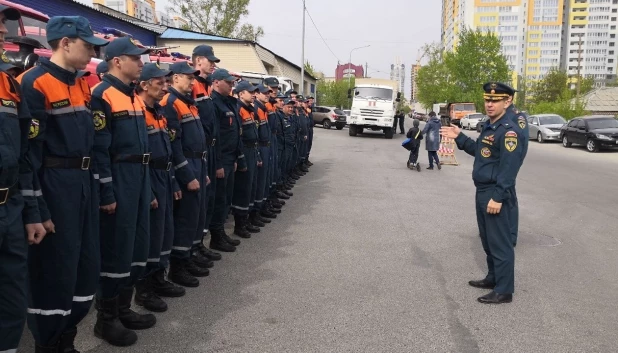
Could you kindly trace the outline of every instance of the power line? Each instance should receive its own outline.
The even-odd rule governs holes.
[[[321,34],[311,15],[306,7],[305,6],[305,10],[310,19],[314,26],[314,27],[322,40],[328,49],[331,53],[338,61],[339,62],[340,60],[330,47],[324,38]]]

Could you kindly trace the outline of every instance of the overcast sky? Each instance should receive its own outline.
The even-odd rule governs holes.
[[[408,99],[410,95],[410,67],[416,61],[419,48],[424,44],[440,40],[441,0],[306,0],[306,7],[315,24],[306,15],[305,57],[318,71],[322,71],[327,76],[334,76],[338,60],[343,64],[348,62],[350,51],[354,48],[369,45],[371,47],[354,50],[352,54],[352,63],[358,65],[368,64],[368,77],[389,78],[391,65],[398,56],[406,68],[405,95]],[[301,64],[302,14],[302,0],[251,0],[249,7],[250,15],[242,21],[261,26],[265,30],[265,35],[259,43],[296,64]],[[167,5],[167,0],[157,0],[157,11],[164,10]],[[77,0],[91,5],[92,0]]]

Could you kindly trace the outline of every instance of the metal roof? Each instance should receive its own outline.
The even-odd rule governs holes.
[[[595,89],[585,95],[582,99],[586,104],[585,109],[592,112],[614,112],[618,111],[618,87],[604,87]]]
[[[243,42],[242,40],[206,34],[174,28],[168,27],[160,36],[161,40],[162,39],[201,40],[220,41],[236,41]]]
[[[157,30],[153,30],[153,28],[148,27],[155,26],[159,25],[155,25],[135,19],[136,20],[128,20],[122,16],[116,15],[102,11],[98,9],[93,6],[79,2],[75,0],[70,0],[75,4],[92,10],[100,13],[117,19],[122,21],[127,22],[157,34],[161,34]]]

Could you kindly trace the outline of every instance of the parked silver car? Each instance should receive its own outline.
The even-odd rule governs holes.
[[[332,126],[335,126],[339,131],[345,127],[347,119],[347,115],[340,109],[332,107],[320,106],[314,106],[312,110],[314,123],[316,124],[320,124],[326,129],[331,129]]]
[[[536,114],[538,115],[533,115],[528,118],[529,130],[530,139],[535,139],[540,143],[547,141],[560,141],[560,131],[563,125],[566,124],[566,120],[562,116],[555,114]]]

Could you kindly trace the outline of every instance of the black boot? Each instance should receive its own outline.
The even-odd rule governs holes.
[[[211,230],[211,235],[210,248],[220,251],[227,252],[234,252],[236,249],[236,247],[232,245],[223,238],[223,235],[226,235],[224,230]]]
[[[244,222],[245,226],[244,229],[250,233],[260,233],[260,228],[256,226],[249,222],[249,217],[250,216],[246,215],[244,217]]]
[[[277,215],[273,213],[268,210],[262,210],[261,213],[261,215],[267,218],[274,219],[278,216]]]
[[[150,279],[151,274],[145,278],[138,280],[135,287],[136,288],[135,299],[136,304],[145,308],[150,311],[157,312],[163,312],[167,311],[168,307],[166,303],[155,293]]]
[[[309,171],[307,167],[303,164],[302,164],[299,166],[299,170],[305,173],[308,173]]]
[[[280,214],[282,213],[281,209],[279,209],[272,207],[274,208],[268,208],[267,210],[272,213],[278,215],[276,214]]]
[[[217,261],[221,260],[222,256],[218,253],[213,251],[208,248],[202,243],[201,243],[197,245],[197,250],[205,257],[212,261]]]
[[[282,192],[284,191],[278,191],[276,194],[278,198],[286,200],[291,198]]]
[[[276,198],[271,199],[270,205],[274,208],[280,209],[285,205],[285,201],[279,199],[275,197]]]
[[[114,298],[105,300],[96,298],[95,305],[97,312],[97,320],[94,329],[95,336],[106,341],[113,346],[120,346],[120,347],[133,345],[137,340],[137,334],[133,331],[124,327],[119,318],[118,296]]]
[[[147,329],[153,327],[156,323],[156,317],[152,314],[139,314],[132,310],[131,309],[131,302],[133,298],[134,288],[132,287],[128,287],[120,290],[120,293],[118,297],[118,312],[121,323],[128,329],[135,330]]]
[[[205,257],[198,251],[194,251],[192,255],[191,256],[190,261],[197,266],[201,268],[205,268],[206,269],[214,267],[214,262]]]
[[[56,346],[39,346],[37,343],[35,346],[35,353],[57,353],[58,351],[58,347]]]
[[[185,262],[185,267],[188,272],[192,275],[196,277],[205,277],[209,276],[209,269],[200,267],[194,262],[190,259],[186,259]]]
[[[257,211],[252,211],[249,217],[249,221],[253,226],[260,227],[265,227],[266,225],[266,223],[262,221],[258,215]]]
[[[240,237],[246,239],[251,238],[251,235],[249,231],[245,228],[246,226],[246,222],[245,217],[247,217],[248,216],[239,215],[235,215],[235,221],[234,234],[235,234]]]
[[[282,192],[282,193],[290,197],[292,197],[294,194],[290,191],[285,190],[283,191]]]
[[[172,282],[185,287],[198,287],[200,283],[198,279],[189,273],[186,267],[187,260],[180,259],[172,257],[170,260],[170,269],[168,275],[168,279]]]
[[[262,217],[260,213],[257,213],[256,218],[263,223],[267,224],[271,223],[271,220],[267,218]]]
[[[151,280],[151,284],[155,293],[161,297],[180,297],[184,296],[186,292],[183,287],[177,286],[170,282],[165,279],[165,269],[159,269],[152,274]]]
[[[77,328],[73,326],[73,328],[64,332],[60,337],[57,349],[57,351],[51,351],[56,353],[81,353],[76,350],[74,344],[75,338],[77,334]],[[46,352],[45,350],[41,351],[37,350],[34,352]]]

